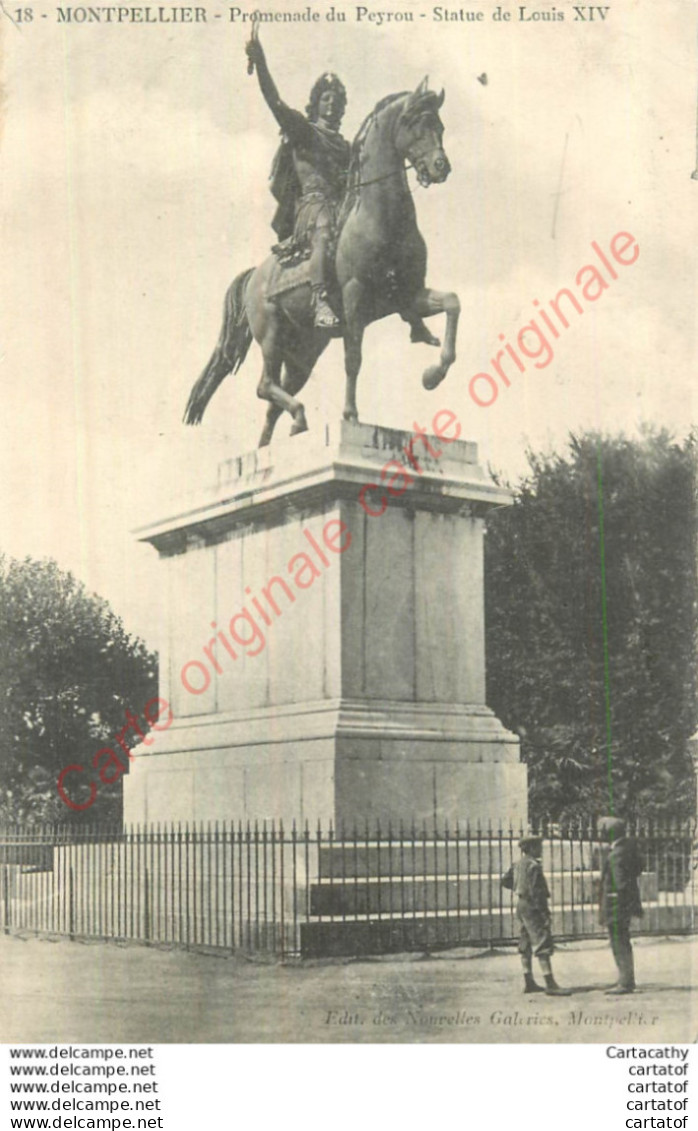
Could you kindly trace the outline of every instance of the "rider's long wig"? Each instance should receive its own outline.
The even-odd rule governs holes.
[[[311,90],[308,103],[306,107],[306,115],[311,122],[317,121],[319,100],[324,92],[332,89],[338,96],[340,118],[344,115],[347,102],[346,88],[337,75],[332,73],[325,73],[317,79]]]

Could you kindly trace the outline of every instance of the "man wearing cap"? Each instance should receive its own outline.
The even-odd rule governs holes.
[[[543,992],[552,996],[567,996],[571,992],[559,987],[552,974],[551,957],[554,948],[551,930],[551,920],[548,900],[550,894],[541,863],[543,847],[541,836],[525,835],[519,842],[521,857],[512,866],[501,880],[502,886],[514,891],[517,897],[516,914],[520,931],[519,948],[524,974],[524,993]],[[545,987],[539,986],[534,979],[532,969],[532,958],[535,953],[545,979]]]
[[[611,845],[602,867],[600,891],[600,923],[607,928],[611,947],[618,970],[618,983],[606,992],[610,995],[631,994],[635,988],[634,958],[630,937],[630,922],[632,917],[638,917],[643,914],[638,880],[644,868],[635,843],[626,836],[626,823],[617,817],[603,817],[599,822],[599,831],[602,841]]]

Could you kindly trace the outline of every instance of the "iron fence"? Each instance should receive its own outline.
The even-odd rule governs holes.
[[[351,955],[472,945],[486,947],[514,942],[517,932],[512,895],[499,881],[517,855],[520,830],[490,826],[353,828],[349,830],[264,822],[136,827],[124,829],[0,827],[0,928],[7,934],[19,932],[146,943],[287,956]],[[641,822],[630,829],[645,863],[641,886],[645,915],[637,924],[639,934],[693,932],[696,923],[695,830],[689,822]],[[560,939],[591,937],[604,933],[597,920],[598,887],[603,850],[592,824],[563,827],[543,822],[543,865],[551,892],[552,931]]]

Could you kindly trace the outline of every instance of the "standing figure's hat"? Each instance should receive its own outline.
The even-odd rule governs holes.
[[[625,821],[619,817],[609,816],[604,816],[599,819],[598,824],[598,830],[602,838],[611,841],[618,839],[626,834],[627,827]]]
[[[519,843],[520,849],[525,851],[527,848],[531,848],[541,846],[543,841],[542,837],[532,832],[529,832],[520,838]]]

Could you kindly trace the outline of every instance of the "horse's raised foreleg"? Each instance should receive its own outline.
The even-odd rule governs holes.
[[[415,296],[409,309],[402,314],[409,322],[411,317],[422,318],[446,312],[446,329],[439,363],[428,367],[424,372],[422,381],[425,388],[431,390],[437,387],[443,379],[456,358],[456,341],[458,321],[460,312],[460,302],[456,294],[451,292],[439,292],[426,287]]]
[[[358,412],[356,400],[356,385],[362,362],[362,346],[365,324],[362,316],[363,292],[359,282],[353,278],[343,290],[343,303],[345,323],[344,340],[346,382],[345,387],[345,403],[343,415],[345,420],[358,422]]]

